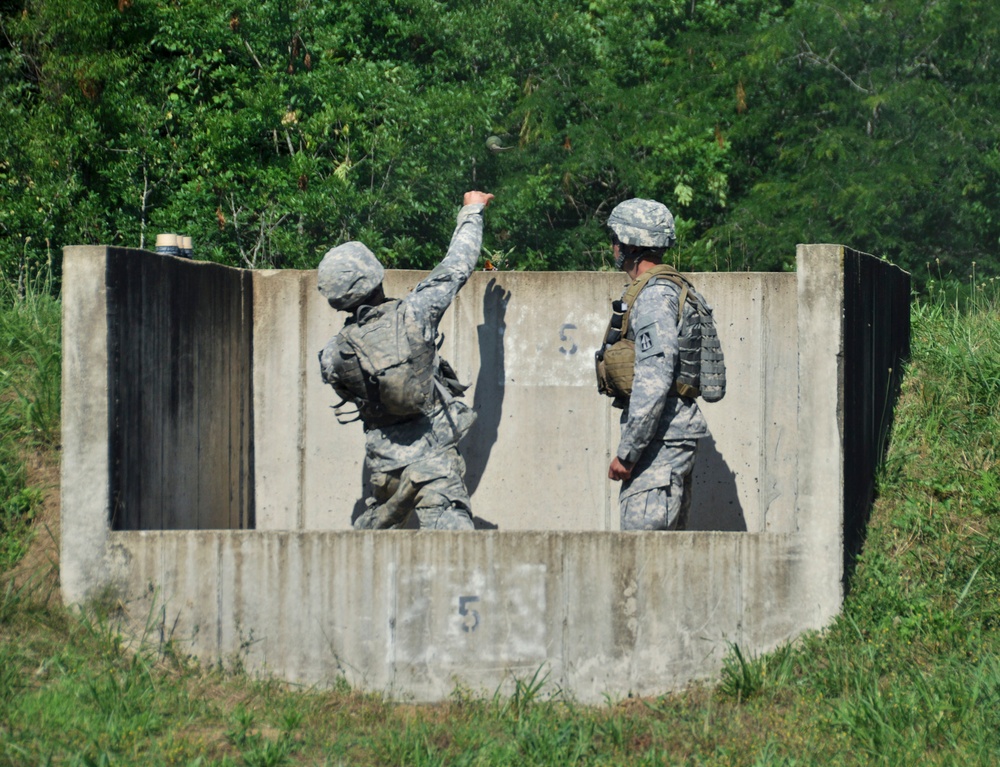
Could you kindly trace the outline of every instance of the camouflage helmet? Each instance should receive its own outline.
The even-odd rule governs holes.
[[[634,198],[622,202],[613,209],[607,221],[607,225],[621,243],[644,248],[669,248],[676,242],[674,217],[664,204],[651,200]]]
[[[318,289],[333,308],[346,311],[354,308],[364,299],[376,290],[382,282],[384,275],[384,268],[369,249],[360,242],[353,241],[342,244],[327,251],[318,267]]]

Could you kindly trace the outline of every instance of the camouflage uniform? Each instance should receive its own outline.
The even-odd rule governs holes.
[[[672,281],[654,277],[637,296],[631,309],[627,337],[635,342],[635,362],[631,396],[624,407],[621,419],[621,438],[617,453],[618,460],[631,468],[631,477],[623,481],[619,498],[622,530],[677,530],[686,528],[690,499],[691,477],[698,439],[709,436],[707,423],[695,400],[670,394],[679,361],[677,324],[680,290]],[[620,244],[631,247],[661,249],[669,248],[675,241],[673,218],[666,206],[651,200],[632,199],[622,203],[612,211],[607,223]],[[621,269],[627,257],[619,255],[615,265]]]
[[[353,524],[358,529],[399,528],[414,511],[422,528],[457,530],[474,530],[469,496],[464,480],[465,466],[456,446],[475,420],[475,413],[465,404],[445,395],[439,388],[438,407],[430,414],[400,423],[382,426],[365,423],[366,449],[366,467],[370,473],[372,494],[366,501],[367,509]],[[447,255],[440,264],[403,299],[406,321],[417,325],[426,339],[434,341],[441,318],[474,269],[480,252],[483,228],[482,203],[462,206]],[[372,290],[366,284],[361,290]]]
[[[620,493],[621,530],[659,530],[684,529],[690,504],[690,481],[698,439],[709,435],[707,423],[695,400],[669,395],[679,357],[677,326],[679,290],[671,281],[654,278],[639,294],[632,309],[627,336],[636,341],[636,359],[632,393],[621,419],[621,440],[616,454],[622,462],[630,465],[635,462],[630,479],[623,482]]]

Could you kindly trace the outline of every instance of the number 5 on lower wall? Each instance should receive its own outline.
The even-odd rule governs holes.
[[[468,632],[475,631],[479,623],[479,614],[477,610],[468,608],[469,603],[477,602],[481,599],[477,596],[460,596],[458,600],[458,610],[460,615],[463,616],[462,627],[464,632]]]

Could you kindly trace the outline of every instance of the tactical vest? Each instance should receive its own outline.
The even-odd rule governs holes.
[[[355,404],[360,417],[368,427],[390,425],[430,414],[437,406],[435,395],[441,381],[447,388],[448,393],[460,395],[466,387],[460,385],[450,365],[438,357],[436,344],[425,340],[421,327],[405,321],[405,304],[397,299],[372,307],[362,307],[357,313],[355,322],[349,322],[337,336],[320,352],[320,365],[324,381],[330,384],[344,401],[336,409],[339,418],[341,406],[347,402]]]
[[[631,309],[640,293],[650,281],[657,278],[670,280],[680,288],[678,319],[679,364],[669,393],[674,396],[701,397],[709,402],[719,401],[725,396],[726,378],[724,357],[718,337],[711,306],[698,294],[691,282],[669,265],[659,264],[648,270],[630,285],[622,299],[613,303],[613,312],[601,348],[595,353],[598,391],[619,401],[626,401],[630,398],[634,376],[635,353],[634,342],[627,337]]]

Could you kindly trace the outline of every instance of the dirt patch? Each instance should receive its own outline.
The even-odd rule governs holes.
[[[26,588],[47,605],[61,605],[59,582],[60,488],[59,450],[54,449],[46,452],[39,451],[26,456],[26,468],[29,486],[36,488],[42,492],[42,503],[34,521],[35,533],[34,538],[26,554],[7,576],[12,580],[16,589]]]

